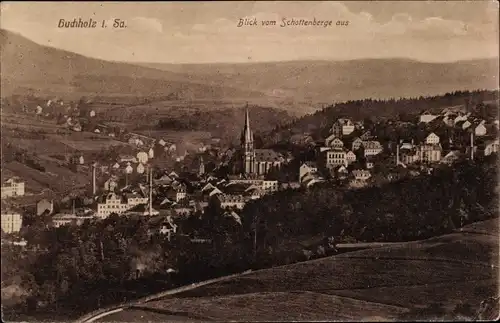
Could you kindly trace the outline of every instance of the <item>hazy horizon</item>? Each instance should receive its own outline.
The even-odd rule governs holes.
[[[318,2],[314,1],[292,2],[182,2],[106,3],[84,2],[63,3],[1,2],[1,28],[18,34],[39,44],[69,51],[89,57],[103,60],[139,64],[220,64],[304,61],[348,61],[366,59],[406,59],[430,63],[444,63],[460,61],[498,58],[498,3],[494,1],[472,2],[468,1],[458,2],[411,1],[403,2]],[[265,27],[261,26],[237,27],[239,18],[254,18],[260,21],[270,19],[280,22],[282,18],[329,20],[349,21],[349,26],[313,27]],[[126,29],[100,28],[58,28],[57,24],[60,19],[70,20],[76,19],[112,22],[116,17],[127,22]]]

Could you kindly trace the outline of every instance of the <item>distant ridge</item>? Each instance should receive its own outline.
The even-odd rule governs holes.
[[[112,62],[87,57],[67,51],[40,45],[10,31],[0,30],[2,73],[2,96],[33,89],[43,94],[59,93],[79,95],[167,97],[177,100],[222,100],[255,101],[264,106],[277,107],[290,111],[307,113],[334,102],[370,98],[379,99],[428,96],[459,90],[498,89],[498,59],[482,59],[444,63],[421,62],[405,58],[334,61],[323,60],[252,63],[177,64]]]
[[[16,33],[0,29],[0,42],[2,69],[1,77],[2,85],[2,95],[7,95],[11,92],[21,89],[30,88],[45,93],[57,91],[64,93],[68,92],[77,94],[104,95],[168,96],[172,95],[181,99],[193,99],[197,98],[220,99],[226,97],[262,97],[261,93],[237,89],[204,84],[189,80],[187,76],[171,72],[125,63],[106,61],[87,57],[82,55],[51,47],[40,45]]]
[[[194,78],[210,84],[232,84],[237,87],[245,84],[248,88],[271,95],[280,95],[298,100],[310,100],[320,102],[342,101],[369,98],[383,99],[388,98],[429,96],[459,90],[492,89],[498,88],[498,59],[481,59],[444,63],[431,63],[402,58],[393,59],[366,59],[339,61],[328,61],[324,60],[253,63],[222,64],[141,64],[142,66],[151,67],[177,73],[189,73]]]

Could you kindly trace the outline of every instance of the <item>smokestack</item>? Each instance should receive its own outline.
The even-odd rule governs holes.
[[[401,144],[397,143],[397,147],[396,162],[396,166],[398,166],[400,162],[399,151],[400,147],[398,146]]]
[[[153,215],[152,214],[152,172],[153,174],[152,168],[150,168],[149,173],[149,206],[149,216]]]
[[[470,146],[471,152],[471,160],[474,160],[474,136],[473,138],[474,133],[472,131],[471,133],[471,148]]]
[[[93,196],[97,195],[96,194],[96,167],[95,162],[92,166],[92,180],[93,192]]]

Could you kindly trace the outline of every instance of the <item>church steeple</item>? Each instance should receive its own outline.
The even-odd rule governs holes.
[[[253,134],[250,127],[249,113],[248,108],[248,104],[247,102],[245,109],[245,123],[241,139],[242,146],[246,147],[248,144],[252,142],[253,144]]]
[[[255,169],[255,160],[254,141],[253,134],[250,127],[249,113],[248,108],[248,102],[245,108],[245,123],[243,131],[241,137],[241,147],[243,151],[243,170],[245,174],[250,174],[254,173]]]

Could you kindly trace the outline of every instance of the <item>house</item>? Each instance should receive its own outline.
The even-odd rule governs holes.
[[[339,118],[332,126],[330,133],[331,133],[337,136],[337,137],[346,136],[350,134],[355,130],[355,126],[353,122],[350,119],[346,118]]]
[[[274,192],[278,190],[278,181],[276,180],[263,180],[259,188],[260,189],[265,192]]]
[[[171,184],[174,180],[169,176],[165,174],[163,174],[161,178],[153,180],[153,182],[157,185],[167,185]]]
[[[25,195],[25,183],[18,178],[16,177],[12,177],[3,183],[1,187],[1,197],[2,199],[10,197],[14,197],[23,196]]]
[[[468,115],[463,114],[459,114],[459,115],[455,117],[454,122],[454,124],[456,124],[461,121],[467,121],[468,117]]]
[[[484,155],[484,156],[488,156],[494,153],[498,153],[499,147],[499,140],[497,137],[496,139],[487,141],[485,142]]]
[[[347,165],[346,154],[346,152],[342,150],[334,150],[332,151],[326,151],[324,154],[324,161],[326,168],[333,168],[340,165]]]
[[[421,114],[419,118],[419,122],[424,123],[428,123],[432,121],[438,117],[439,116],[431,113],[432,112],[426,111],[425,112]]]
[[[243,209],[244,205],[246,204],[246,200],[243,195],[239,195],[219,194],[221,195],[217,195],[217,197],[220,202],[221,208],[225,209],[226,208],[232,208]]]
[[[363,141],[365,141],[373,139],[373,135],[372,135],[371,131],[366,131],[366,132],[362,134],[359,138]]]
[[[349,173],[349,172],[346,166],[342,165],[335,170],[335,176],[339,179],[343,179],[347,177]]]
[[[448,165],[451,165],[455,163],[460,159],[461,155],[460,151],[456,150],[452,151],[451,151],[442,158],[440,162],[441,163]]]
[[[133,207],[137,205],[144,204],[148,203],[149,198],[137,193],[125,193],[123,196],[125,201],[129,207]]]
[[[354,139],[352,143],[352,151],[356,151],[356,150],[360,149],[363,143],[363,139],[362,139],[359,137],[358,137]]]
[[[299,171],[299,181],[301,181],[304,176],[311,173],[316,173],[318,170],[317,164],[313,162],[305,162],[300,166]]]
[[[470,121],[466,120],[465,121],[457,123],[457,125],[459,124],[462,129],[465,130],[469,128],[472,124]]]
[[[346,154],[346,158],[347,164],[350,164],[356,161],[356,156],[352,151],[348,151]]]
[[[148,204],[139,204],[131,208],[126,211],[127,214],[138,215],[143,216],[147,216],[152,215],[150,216],[159,215],[159,211],[158,211],[153,208],[151,208],[151,213]]]
[[[96,216],[102,219],[107,218],[111,213],[123,214],[126,210],[136,205],[130,206],[121,197],[114,193],[109,193],[103,198],[101,203],[98,203],[97,208]]]
[[[181,184],[174,187],[172,187],[168,190],[166,195],[167,197],[168,198],[176,202],[177,203],[186,198],[187,193],[186,192],[186,186],[183,184]]]
[[[341,124],[342,128],[342,135],[346,136],[350,134],[355,130],[355,126],[353,122],[349,119],[345,118],[341,118],[336,121],[340,124]]]
[[[207,183],[201,190],[201,192],[209,192],[217,187],[215,186],[211,183]]]
[[[479,122],[480,123],[476,125],[474,129],[474,134],[477,136],[485,136],[487,132],[487,129],[485,125],[485,121],[483,120]]]
[[[111,177],[113,178],[110,178],[106,181],[105,181],[104,185],[104,189],[105,191],[109,191],[114,192],[118,185],[116,178]]]
[[[37,209],[36,213],[38,217],[39,216],[46,212],[48,212],[48,215],[52,214],[54,209],[54,204],[52,200],[42,199],[37,204]]]
[[[303,187],[309,188],[317,184],[326,181],[321,177],[313,177],[315,178],[310,178],[306,180],[301,183]]]
[[[1,228],[3,232],[8,233],[12,233],[19,232],[22,226],[22,217],[20,213],[15,211],[9,210],[2,210],[0,215],[1,217]]]
[[[383,148],[379,141],[364,141],[363,144],[364,151],[364,155],[365,157],[379,154],[380,153],[383,151]]]
[[[146,164],[148,162],[149,158],[148,153],[144,152],[145,151],[140,151],[139,153],[138,151],[136,158],[137,156],[137,160],[139,163]]]
[[[325,139],[325,146],[335,149],[342,149],[344,146],[344,144],[341,139],[334,135],[331,135]]]
[[[158,143],[162,146],[165,146],[167,144],[166,141],[165,141],[162,139],[160,139]]]
[[[401,150],[400,157],[400,162],[404,164],[411,164],[416,162],[419,161],[420,156],[416,148],[412,149],[407,149]]]
[[[93,219],[93,216],[89,215],[79,216],[74,214],[68,213],[57,213],[59,214],[55,214],[52,218],[52,222],[53,226],[57,228],[57,227],[74,224],[79,225],[83,224],[85,220],[89,220]]]
[[[371,175],[370,171],[361,169],[357,169],[352,171],[352,174],[355,180],[364,180],[362,181],[368,180],[371,176]]]
[[[73,131],[77,132],[81,132],[82,130],[82,128],[80,124],[78,123],[76,123],[72,128]]]
[[[148,155],[149,159],[155,158],[154,157],[154,149],[152,148],[150,148],[148,152]]]
[[[133,163],[137,163],[137,159],[133,156],[129,155],[120,155],[118,158],[118,162],[121,163],[128,162]]]
[[[145,168],[143,164],[141,163],[139,163],[136,169],[137,173],[139,174],[143,174],[145,170]]]
[[[434,133],[430,133],[425,139],[425,143],[428,144],[432,145],[433,144],[438,144],[440,141],[440,137],[438,136]]]
[[[177,228],[178,226],[174,223],[173,222],[171,216],[167,216],[167,217],[163,223],[162,222],[161,226],[159,230],[159,233],[163,235],[167,235],[168,237],[169,242],[171,238],[171,235],[176,233],[177,232]]]
[[[83,165],[85,162],[85,160],[83,156],[80,156],[78,159],[78,163],[81,165]]]
[[[431,145],[427,144],[423,144],[418,147],[419,159],[421,162],[425,162],[430,163],[438,162],[441,160],[442,148],[440,144],[433,144]]]

